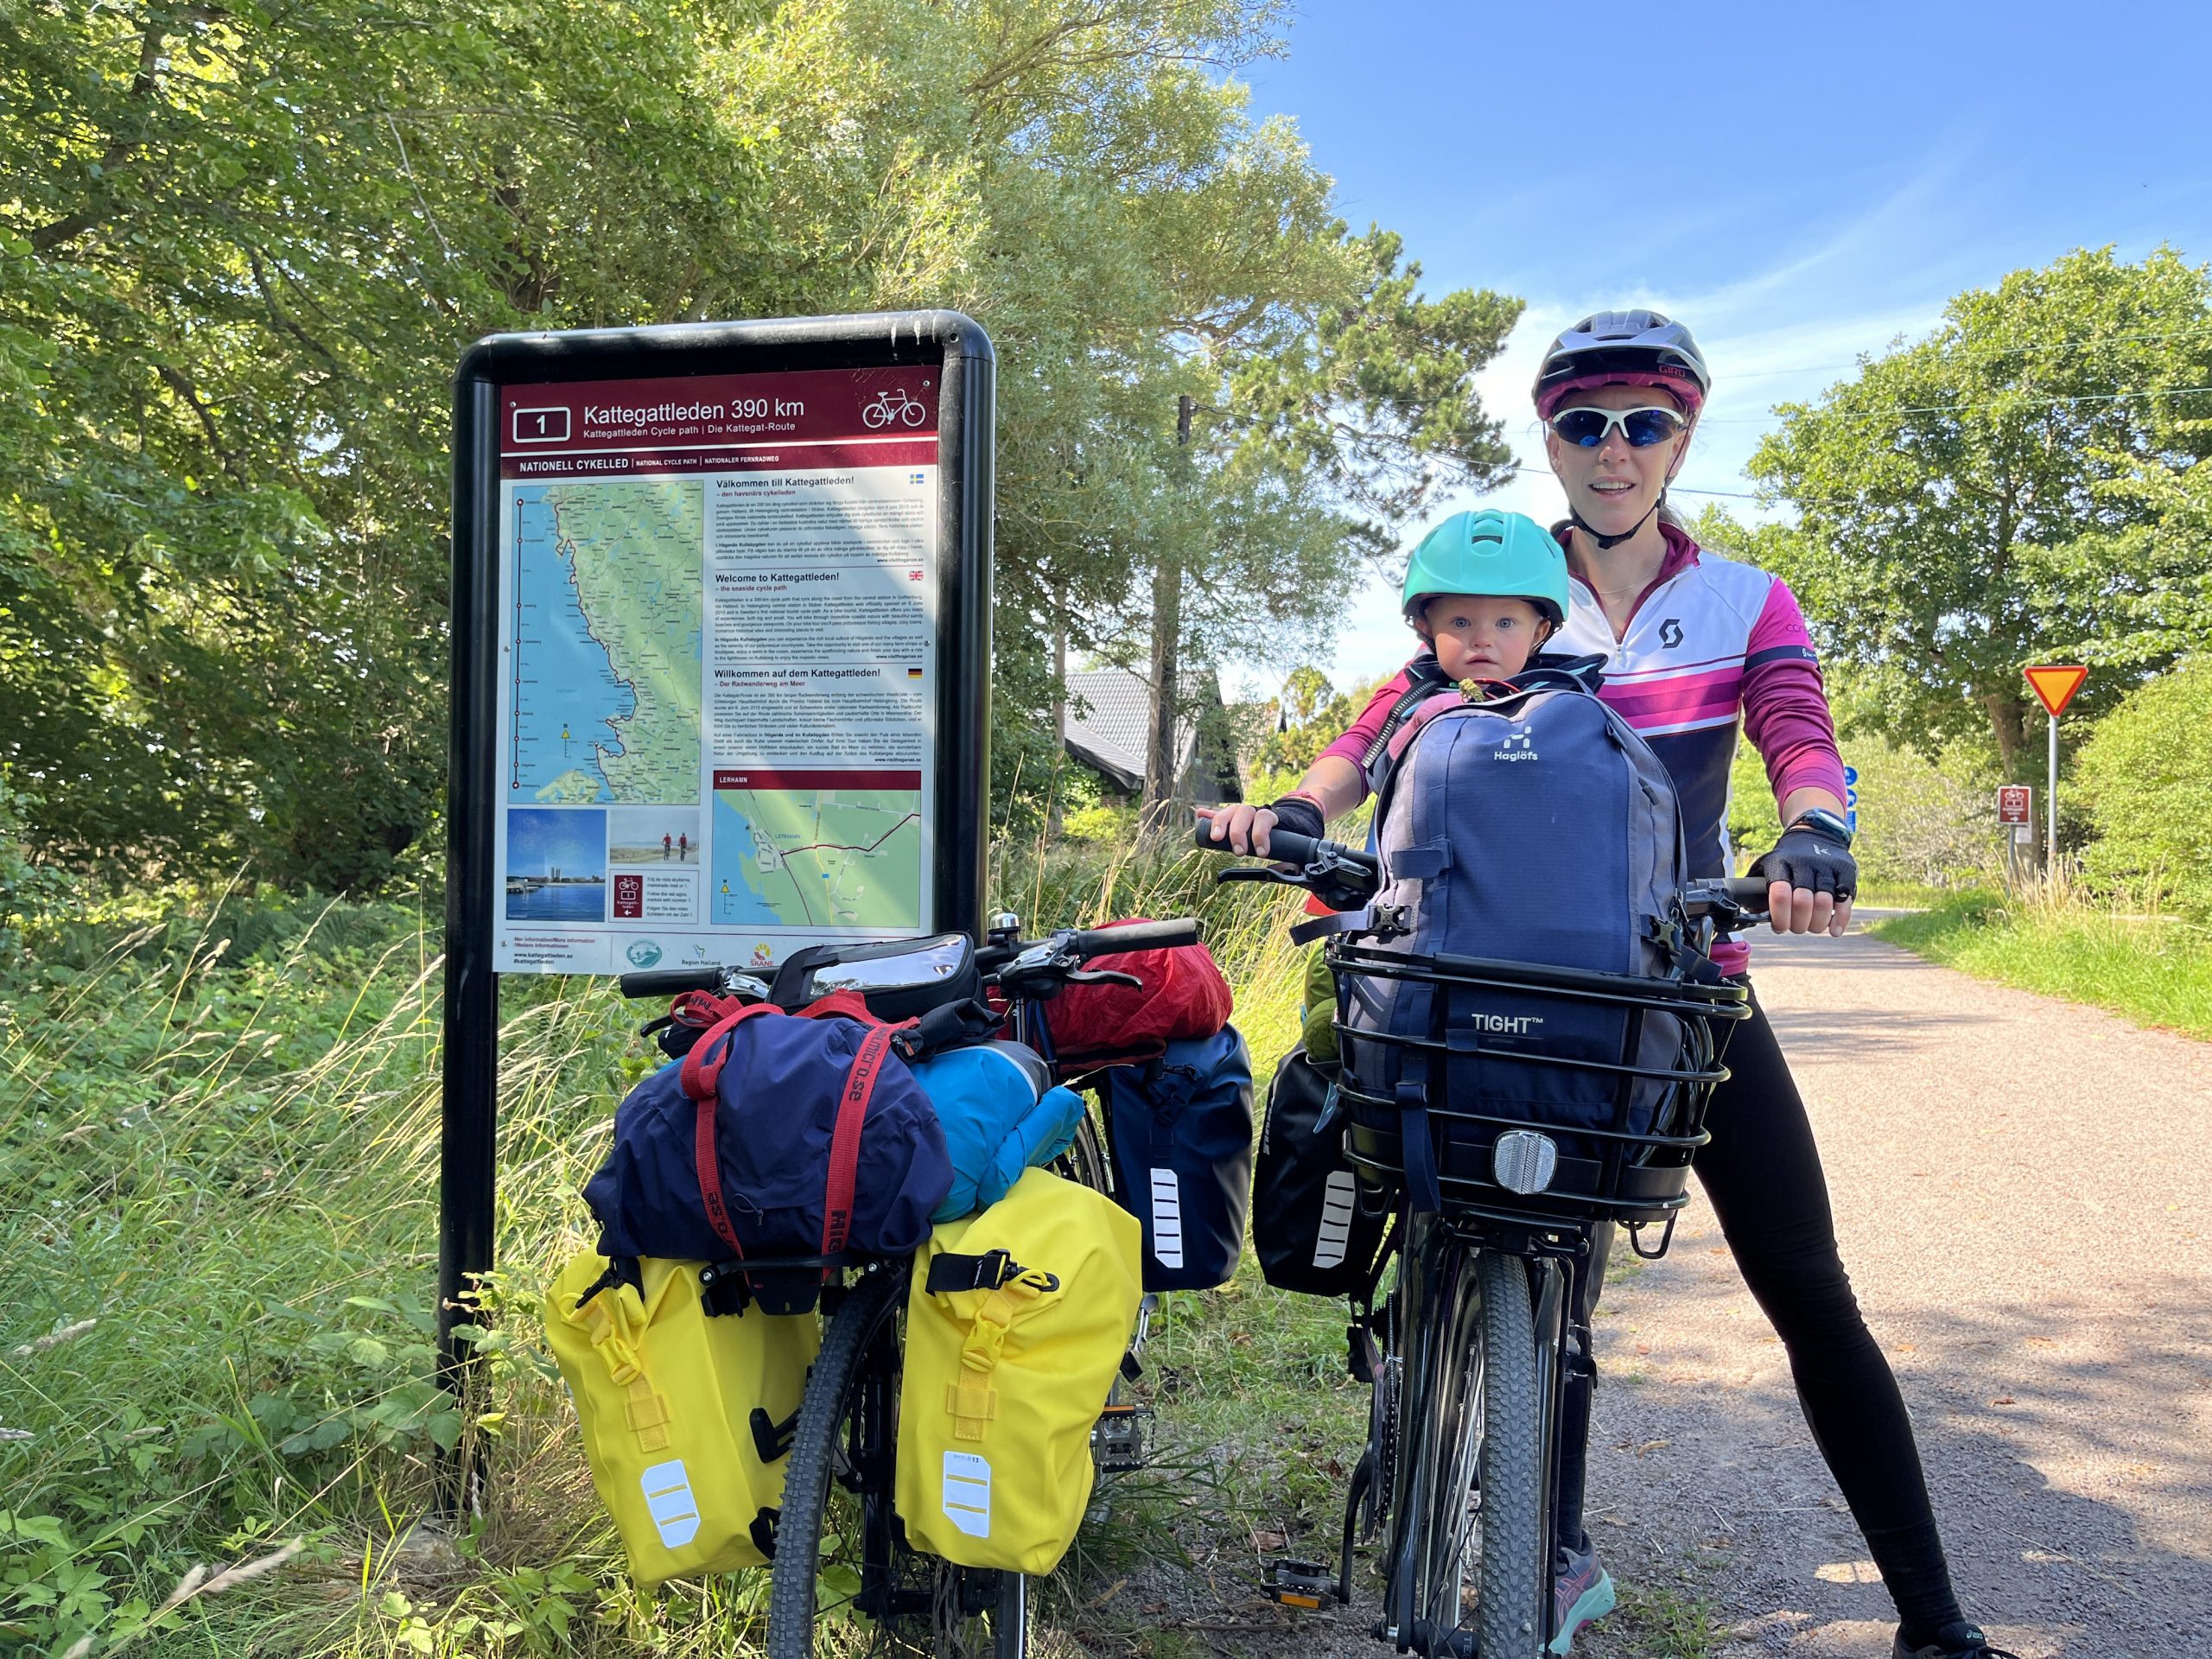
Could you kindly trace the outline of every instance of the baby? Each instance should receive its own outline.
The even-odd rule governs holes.
[[[1412,555],[1402,590],[1403,613],[1427,647],[1405,671],[1408,684],[1441,690],[1456,683],[1474,692],[1481,682],[1511,681],[1564,621],[1569,597],[1566,556],[1554,537],[1525,515],[1488,509],[1456,513],[1431,530]],[[1210,818],[1211,838],[1243,853],[1268,854],[1270,830],[1279,824],[1296,833],[1319,837],[1327,820],[1353,808],[1369,791],[1362,754],[1370,738],[1357,728],[1325,749],[1290,794],[1260,807],[1242,804],[1200,814]]]

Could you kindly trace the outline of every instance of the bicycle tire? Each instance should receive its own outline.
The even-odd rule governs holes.
[[[829,1324],[805,1388],[788,1457],[772,1564],[767,1642],[768,1659],[812,1659],[817,1613],[816,1593],[823,1524],[836,1468],[840,1436],[852,1414],[867,1354],[903,1305],[908,1276],[903,1272],[879,1269],[862,1274]],[[888,1462],[882,1469],[862,1472],[861,1504],[891,1505]],[[880,1489],[871,1494],[865,1484],[873,1474]]]
[[[1421,1334],[1407,1365],[1410,1398],[1400,1439],[1398,1491],[1405,1503],[1392,1529],[1390,1618],[1408,1646],[1437,1659],[1478,1654],[1484,1659],[1535,1659],[1547,1636],[1541,1603],[1546,1581],[1541,1546],[1541,1432],[1532,1315],[1525,1267],[1517,1257],[1471,1249],[1446,1237],[1425,1250],[1413,1332]],[[1471,1575],[1478,1599],[1471,1629],[1463,1610]]]
[[[1478,1262],[1482,1294],[1484,1355],[1482,1379],[1483,1428],[1479,1469],[1483,1497],[1477,1652],[1502,1659],[1535,1659],[1550,1636],[1542,1600],[1548,1583],[1542,1528],[1543,1502],[1541,1403],[1538,1399],[1533,1313],[1526,1267],[1517,1257],[1484,1251]]]

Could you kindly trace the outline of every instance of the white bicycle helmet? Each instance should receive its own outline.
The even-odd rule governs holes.
[[[1640,308],[1597,314],[1580,321],[1558,336],[1544,355],[1535,385],[1534,396],[1539,417],[1547,421],[1571,393],[1605,385],[1647,385],[1667,391],[1683,404],[1685,413],[1694,418],[1711,387],[1711,376],[1702,354],[1688,328],[1655,311]]]

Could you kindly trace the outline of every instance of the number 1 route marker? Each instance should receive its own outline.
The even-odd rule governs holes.
[[[2049,768],[2047,804],[2046,868],[2056,852],[2056,800],[2058,763],[2058,724],[2060,715],[2082,685],[2088,671],[2085,666],[2043,664],[2025,667],[2023,673],[2050,715]]]

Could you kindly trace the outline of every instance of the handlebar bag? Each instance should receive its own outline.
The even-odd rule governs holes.
[[[892,1043],[898,1029],[874,1020],[854,994],[843,991],[793,1015],[769,1004],[714,1005],[720,1014],[684,1058],[642,1080],[617,1109],[613,1147],[583,1194],[601,1228],[600,1251],[607,1255],[713,1261],[909,1254],[927,1237],[931,1215],[950,1191],[954,1175],[935,1109]],[[752,1290],[785,1313],[811,1306],[823,1274],[766,1270],[747,1275]]]
[[[995,1041],[944,1051],[913,1064],[912,1073],[936,1110],[954,1173],[950,1189],[931,1214],[933,1224],[957,1220],[999,1202],[1027,1168],[1047,1165],[1068,1150],[1085,1109],[1082,1096],[1052,1082],[1050,1069],[1034,1050],[1010,1041]]]
[[[1358,1182],[1343,1149],[1346,1117],[1335,1095],[1332,1077],[1300,1046],[1284,1057],[1271,1083],[1254,1173],[1251,1230],[1255,1251],[1266,1282],[1275,1288],[1328,1297],[1353,1295],[1370,1287],[1389,1219],[1382,1213],[1370,1213],[1358,1204]]]
[[[1230,1019],[1233,1000],[1229,982],[1203,944],[1109,954],[1091,959],[1088,969],[1128,973],[1141,982],[1139,987],[1103,984],[1069,984],[1043,1007],[1052,1058],[1064,1077],[1100,1066],[1139,1061],[1159,1057],[1171,1042],[1213,1037]],[[1109,928],[1149,918],[1134,918],[1103,925]]]
[[[647,1589],[669,1579],[760,1565],[768,1559],[773,1519],[781,1500],[789,1433],[819,1341],[819,1321],[811,1315],[778,1317],[754,1303],[740,1312],[711,1316],[702,1298],[700,1262],[643,1259],[616,1264],[588,1249],[569,1261],[545,1294],[546,1338],[573,1396],[592,1479],[622,1537],[634,1580]]]
[[[910,1545],[962,1566],[1048,1574],[1069,1548],[1089,1502],[1096,1474],[1090,1440],[1135,1328],[1141,1296],[1137,1224],[1106,1196],[1040,1169],[1025,1171],[1005,1198],[973,1217],[938,1226],[912,1263],[899,1414],[894,1502]]]
[[[1661,934],[1691,873],[1675,785],[1666,766],[1619,715],[1584,690],[1552,683],[1487,702],[1434,698],[1417,710],[1377,802],[1378,912],[1400,906],[1404,931],[1372,948],[1418,957],[1441,953],[1656,978],[1670,971]],[[1630,1045],[1625,1009],[1533,990],[1434,984],[1346,972],[1338,1027],[1346,1091],[1394,1102],[1386,1128],[1403,1133],[1408,1185],[1417,1207],[1434,1208],[1439,1199],[1427,1110],[1440,1107],[1571,1131],[1578,1127],[1649,1134],[1671,1086],[1656,1077],[1635,1080],[1619,1112],[1615,1074],[1550,1063],[1562,1059],[1619,1065]],[[1634,1049],[1636,1065],[1663,1068],[1680,1052],[1683,1033],[1675,1015],[1646,1013]],[[1363,1032],[1422,1038],[1444,1046],[1426,1052],[1363,1039]],[[1604,1142],[1563,1136],[1561,1157],[1596,1158]],[[1454,1121],[1450,1135],[1488,1141],[1497,1130]]]
[[[1240,1259],[1251,1189],[1254,1084],[1247,1045],[1232,1026],[1206,1038],[1171,1043],[1162,1057],[1137,1065],[1109,1068],[1095,1079],[1107,1116],[1118,1201],[1139,1218],[1142,1231],[1144,1287],[1149,1291],[1214,1287],[1230,1281]]]

